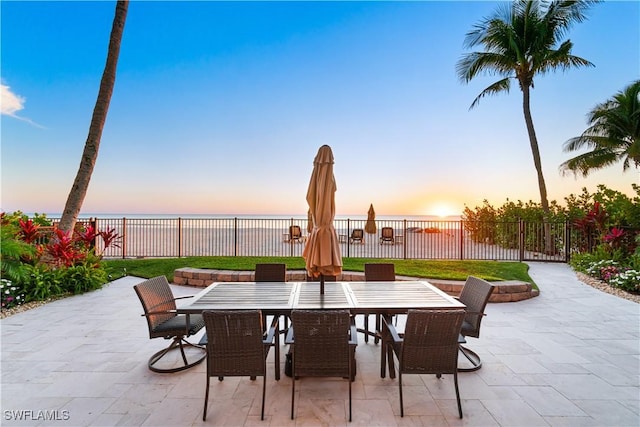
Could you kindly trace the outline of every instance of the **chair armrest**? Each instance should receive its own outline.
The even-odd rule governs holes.
[[[486,314],[482,312],[469,311],[465,311],[465,314],[469,314],[479,316],[486,316]]]
[[[398,343],[398,344],[403,342],[403,339],[397,331],[394,326],[391,322],[387,321],[387,319],[383,319],[384,324],[391,337],[394,343]]]
[[[161,306],[165,304],[170,301],[175,301],[180,299],[191,298],[194,296],[192,295],[190,296],[185,296],[169,299],[171,300],[166,300],[155,305],[149,308],[150,311],[153,311],[156,307]]]
[[[285,344],[294,344],[294,332],[293,325],[291,325],[287,331],[287,333],[285,339]]]
[[[162,311],[153,311],[146,313],[141,314],[142,317],[146,317],[151,315],[168,314],[174,314],[178,312],[175,310],[164,310]]]
[[[273,320],[269,329],[266,333],[266,335],[263,339],[263,343],[265,344],[269,344],[269,345],[274,342],[275,334],[278,333],[279,321],[279,316],[274,316]]]

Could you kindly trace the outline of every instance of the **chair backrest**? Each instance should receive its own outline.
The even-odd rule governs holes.
[[[484,315],[484,310],[495,287],[485,280],[469,275],[458,298],[461,303],[465,304],[467,313],[464,320],[464,324],[462,330],[463,335],[479,338],[481,321]]]
[[[300,238],[302,236],[302,232],[300,226],[296,225],[293,225],[289,227],[289,233],[292,239]]]
[[[207,371],[209,376],[252,376],[264,375],[266,371],[266,350],[263,338],[262,314],[260,310],[223,310],[219,311],[203,311],[203,318],[205,323],[207,338]]]
[[[365,275],[365,281],[395,281],[395,268],[393,263],[367,263],[364,265]]]
[[[364,230],[362,229],[353,229],[352,232],[351,238],[354,239],[363,239],[364,235]]]
[[[351,356],[349,343],[350,337],[350,314],[348,310],[293,310],[291,316],[294,333],[293,364],[293,371],[296,376],[336,377],[349,377],[349,360]]]
[[[401,372],[418,374],[425,373],[455,373],[457,369],[458,357],[458,337],[465,314],[465,310],[408,310],[401,353],[399,359]]]
[[[286,264],[282,263],[263,263],[255,265],[255,276],[254,280],[257,282],[282,282],[286,281]]]
[[[145,316],[148,324],[150,335],[153,339],[153,332],[158,325],[178,315],[175,313],[167,313],[170,311],[175,311],[176,307],[175,300],[167,279],[165,276],[159,276],[144,281],[134,287],[137,294],[143,307]],[[155,312],[162,312],[159,314],[149,314]]]
[[[383,227],[381,230],[381,235],[383,239],[393,239],[394,235],[394,231],[392,227]]]

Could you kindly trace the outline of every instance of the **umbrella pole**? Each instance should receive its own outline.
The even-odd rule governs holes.
[[[320,276],[320,294],[323,295],[324,295],[324,285],[325,279],[324,281],[324,276],[322,273]]]

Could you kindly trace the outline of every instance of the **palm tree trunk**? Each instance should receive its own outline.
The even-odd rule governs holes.
[[[115,83],[117,64],[120,48],[129,2],[128,0],[117,1],[108,50],[107,59],[101,81],[98,95],[91,121],[88,135],[77,174],[67,199],[59,226],[60,230],[69,231],[73,230],[86,195],[91,177],[97,158],[102,133]]]
[[[521,85],[523,96],[523,112],[529,137],[531,149],[537,174],[542,207],[544,216],[543,221],[544,234],[543,239],[545,243],[545,253],[552,254],[555,252],[555,246],[553,243],[551,229],[549,221],[550,219],[550,212],[545,181],[543,174],[539,149],[530,109],[530,86],[526,85]]]
[[[537,174],[541,201],[541,206],[546,216],[549,212],[549,206],[547,196],[547,191],[542,169],[539,148],[531,115],[530,106],[530,89],[528,86],[522,85],[523,99],[523,111],[530,142],[531,149]]]

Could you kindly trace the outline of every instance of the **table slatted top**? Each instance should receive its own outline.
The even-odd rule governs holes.
[[[427,282],[421,281],[401,281],[379,282],[369,281],[371,282],[350,282],[349,287],[352,294],[354,306],[359,310],[392,310],[405,311],[409,309],[430,308],[464,308],[463,304]]]
[[[347,309],[352,308],[352,302],[348,289],[345,287],[343,282],[325,282],[324,287],[324,295],[320,294],[320,282],[300,282],[293,308],[298,309]]]
[[[267,311],[284,311],[289,310],[293,303],[295,282],[222,282],[213,284],[196,296],[192,303],[184,308],[191,312],[200,312],[204,310],[245,309],[261,309]]]
[[[410,309],[423,308],[464,308],[463,304],[425,281],[394,281],[390,282],[324,282],[324,295],[320,295],[320,282],[226,282],[214,283],[177,308],[179,313],[200,313],[205,310],[259,309],[268,314],[287,314],[296,309],[349,309],[354,313],[364,312],[403,313]]]

